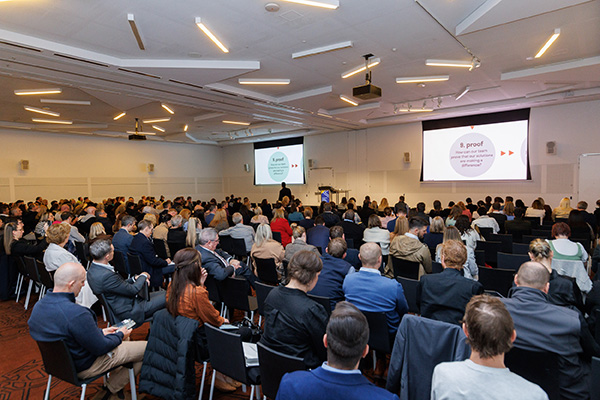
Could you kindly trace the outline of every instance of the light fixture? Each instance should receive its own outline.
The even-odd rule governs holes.
[[[91,105],[90,101],[69,100],[48,99],[40,99],[40,103],[55,104],[78,105]]]
[[[342,95],[340,95],[339,98],[344,101],[354,106],[358,106],[358,103],[350,98],[346,96]]]
[[[413,83],[432,82],[436,82],[445,81],[449,80],[449,75],[440,75],[436,76],[432,76],[412,77],[406,77],[396,78],[396,83],[400,84],[403,83]]]
[[[113,120],[117,120],[121,118],[126,115],[126,112],[123,112],[113,118]]]
[[[249,124],[251,123],[235,121],[227,120],[223,120],[222,123],[238,125],[247,126],[251,125]]]
[[[62,89],[58,88],[51,88],[47,89],[38,89],[18,90],[14,90],[14,94],[17,95],[35,95],[54,94],[58,94],[62,93]]]
[[[434,109],[424,108],[420,108],[422,109],[416,108],[400,108],[396,111],[403,112],[432,112],[433,110]]]
[[[555,29],[553,34],[539,51],[535,56],[535,58],[540,58],[547,50],[556,40],[560,34],[560,29],[558,28],[556,29]]]
[[[455,100],[458,100],[468,93],[470,89],[470,86],[466,86],[464,90],[459,94],[455,97]]]
[[[238,83],[244,85],[287,85],[290,83],[290,79],[256,79],[244,78],[240,78],[239,80],[238,78]]]
[[[174,114],[174,111],[167,105],[163,103],[161,103],[161,107],[171,114]]]
[[[196,17],[195,21],[197,26],[212,40],[224,53],[228,53],[229,51],[219,40],[202,22],[202,20],[200,17]]]
[[[171,120],[170,116],[165,118],[163,118],[147,119],[142,121],[143,123],[147,123],[152,124],[150,123],[167,122]]]
[[[440,66],[451,67],[468,68],[472,68],[473,66],[473,62],[471,61],[449,60],[428,59],[427,61],[426,59],[426,65],[429,66]]]
[[[57,124],[70,125],[74,123],[72,121],[62,120],[55,120],[39,119],[33,118],[32,120],[33,122],[44,123]]]
[[[156,135],[156,133],[154,132],[135,131],[126,131],[126,133],[131,134],[149,135]]]
[[[165,132],[165,129],[161,127],[156,125],[152,125],[152,128],[161,132]]]
[[[341,74],[342,79],[343,78],[347,78],[354,75],[366,70],[368,68],[366,67],[371,68],[377,65],[381,62],[380,58],[375,58],[371,60],[370,59],[367,65],[364,65],[356,67],[352,69]]]
[[[306,0],[282,0],[287,2],[305,5],[329,9],[337,9],[339,6],[339,1],[335,0],[331,0],[327,2],[318,1]]]
[[[127,16],[128,21],[133,34],[140,49],[141,50],[145,50],[145,47],[138,29],[134,19],[134,14],[129,13]]]
[[[189,131],[188,130],[188,126],[189,125],[185,124],[183,130],[185,132]]]
[[[295,59],[321,54],[338,50],[346,48],[353,47],[353,41],[346,41],[342,42],[325,46],[315,48],[306,50],[300,52],[292,53],[292,58]]]
[[[47,115],[58,117],[60,116],[60,113],[34,107],[28,106],[24,106],[24,109],[28,111],[37,113]]]

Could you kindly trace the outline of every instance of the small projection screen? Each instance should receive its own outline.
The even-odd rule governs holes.
[[[303,137],[264,142],[254,143],[254,185],[280,185],[282,181],[288,184],[305,184],[304,164]]]
[[[491,181],[530,180],[528,145],[529,108],[512,111],[422,122],[423,132],[421,182],[449,181]]]

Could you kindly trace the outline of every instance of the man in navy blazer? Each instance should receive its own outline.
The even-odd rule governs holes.
[[[334,309],[337,302],[344,300],[344,293],[342,287],[346,275],[355,271],[353,266],[343,259],[346,253],[347,247],[346,241],[341,238],[335,238],[330,241],[327,247],[326,252],[321,258],[323,263],[323,267],[316,285],[309,293],[315,295],[330,298],[331,310]]]
[[[322,366],[310,371],[297,371],[284,375],[277,394],[276,400],[294,400],[298,399],[327,400],[334,398],[340,398],[345,400],[382,399],[399,400],[396,395],[374,385],[362,375],[358,367],[360,360],[368,354],[369,350],[367,343],[369,336],[369,330],[366,318],[356,307],[346,301],[338,303],[330,318],[323,340],[324,345],[327,349],[327,361]]]
[[[147,220],[143,220],[138,223],[138,234],[134,236],[129,249],[130,254],[139,256],[141,262],[142,270],[149,273],[151,277],[150,283],[152,287],[160,287],[163,282],[163,275],[169,274],[174,271],[174,266],[168,266],[172,261],[168,258],[164,260],[158,257],[154,248],[152,236],[153,228],[153,224]]]
[[[201,253],[202,267],[206,270],[209,275],[214,277],[218,281],[222,281],[231,276],[237,276],[244,277],[253,287],[256,277],[252,272],[244,263],[234,259],[231,255],[220,249],[216,249],[219,242],[219,236],[217,232],[214,228],[205,228],[200,232],[199,239],[199,244],[195,247]]]
[[[467,250],[463,243],[454,240],[450,240],[442,244],[441,259],[444,269],[441,273],[422,276],[417,287],[417,301],[422,317],[429,318],[453,324],[461,325],[466,306],[473,296],[481,294],[485,291],[481,283],[464,277],[462,273],[463,266],[467,259]]]
[[[329,242],[329,228],[325,227],[325,222],[322,216],[317,216],[315,219],[315,226],[307,230],[307,243],[321,249],[324,253],[324,250],[327,246]]]
[[[127,257],[128,252],[134,236],[130,233],[135,230],[136,226],[136,220],[133,216],[127,215],[122,218],[121,223],[121,228],[114,235],[112,241],[113,247],[114,245],[114,250],[120,252],[123,256],[125,260],[125,264],[128,271],[129,271],[129,267]]]

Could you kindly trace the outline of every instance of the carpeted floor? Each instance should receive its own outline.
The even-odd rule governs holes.
[[[10,400],[43,399],[48,377],[44,370],[40,354],[36,343],[29,335],[27,321],[38,296],[34,295],[30,303],[29,310],[24,310],[24,295],[17,304],[14,300],[0,302],[0,400]],[[79,399],[81,392],[79,388],[53,378],[51,389],[51,399]],[[215,390],[214,399],[246,399],[250,396],[248,387],[248,394],[239,389],[234,393],[221,393]],[[95,399],[100,397],[102,378],[89,385],[86,394],[86,399]],[[148,323],[132,332],[132,340],[145,340],[148,330]],[[202,364],[196,364],[197,387],[199,388],[202,370]],[[203,398],[208,399],[210,387],[210,380],[207,377]],[[100,328],[107,325],[100,316],[98,320]],[[144,399],[157,400],[154,396],[145,395]],[[370,373],[367,373],[367,377],[371,378]]]

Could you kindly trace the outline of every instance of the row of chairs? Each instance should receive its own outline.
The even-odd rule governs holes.
[[[47,271],[43,262],[32,257],[25,256],[23,257],[15,257],[15,261],[17,266],[18,274],[16,290],[16,302],[19,302],[20,295],[25,279],[29,279],[29,283],[24,307],[27,311],[33,290],[39,290],[39,298],[41,299],[48,289],[52,289],[54,285],[53,279],[51,273]]]

